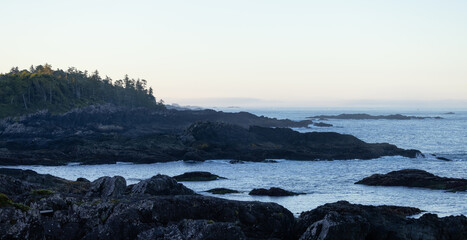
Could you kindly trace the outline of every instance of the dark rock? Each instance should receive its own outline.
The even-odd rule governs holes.
[[[189,161],[200,161],[204,160],[198,155],[199,154],[193,151],[190,152],[188,152],[184,154],[182,158],[184,159],[182,160]]]
[[[127,188],[138,192],[133,194],[116,195],[116,198],[87,197],[68,192],[60,192],[45,195],[37,199],[28,199],[29,207],[20,202],[14,202],[5,195],[0,193],[0,239],[299,239],[435,239],[448,240],[467,239],[467,217],[461,216],[439,218],[433,214],[425,214],[419,219],[406,218],[411,215],[418,214],[422,211],[416,208],[392,206],[366,206],[340,202],[324,205],[304,213],[296,220],[290,211],[275,203],[251,202],[243,202],[198,195],[176,195],[154,196],[156,194],[177,194],[188,190],[168,176],[159,175]],[[92,183],[102,186],[106,182],[112,183],[112,178],[105,177]],[[31,180],[36,181],[41,177],[47,178],[51,177],[33,172]],[[29,173],[19,172],[18,177],[24,180]],[[25,180],[23,184],[30,185],[34,184]],[[113,179],[118,182],[118,177]]]
[[[322,122],[317,122],[319,123],[313,123],[313,126],[320,127],[331,127],[334,125]]]
[[[79,182],[91,182],[89,180],[85,178],[79,177],[79,179],[78,177],[76,181]]]
[[[173,239],[179,237],[183,239],[285,239],[292,235],[294,217],[288,210],[274,203],[248,202],[234,201],[203,196],[186,195],[179,196],[150,196],[143,199],[130,199],[118,201],[107,199],[71,205],[55,210],[53,216],[45,216],[33,214],[34,211],[24,212],[7,208],[0,208],[0,237],[7,239],[60,239],[66,236],[70,239]]]
[[[300,193],[297,193],[285,190],[280,188],[272,187],[273,188],[266,189],[262,188],[254,189],[249,192],[249,195],[253,195],[270,196],[291,196],[300,195]]]
[[[408,216],[420,213],[422,211],[416,208],[392,206],[367,206],[355,204],[351,204],[345,201],[336,202],[336,203],[326,204],[313,210],[302,213],[298,219],[295,230],[296,238],[303,239],[320,239],[327,240],[350,239],[359,239],[363,240],[368,239],[382,240],[387,239],[425,239],[429,240],[448,239],[467,239],[467,218],[464,216],[438,218],[435,214],[425,214],[419,219],[406,218]]]
[[[1,190],[5,193],[12,191],[14,191],[10,193],[16,194],[28,192],[34,189],[47,189],[60,192],[81,194],[87,192],[90,186],[90,184],[86,182],[79,182],[71,181],[57,177],[47,174],[39,174],[36,172],[31,170],[27,170],[4,168],[0,168],[0,186]],[[15,186],[15,191],[10,187]],[[11,177],[13,178],[8,178],[7,176]],[[22,183],[18,183],[19,180]]]
[[[215,222],[211,220],[183,220],[177,224],[171,224],[166,227],[161,227],[153,228],[147,231],[138,234],[138,239],[191,239],[195,240],[210,239],[229,239],[233,240],[242,239],[246,239],[246,237],[239,226],[237,226],[233,223]]]
[[[447,112],[443,114],[452,115],[456,113],[453,112]]]
[[[213,189],[212,189],[205,191],[213,194],[219,194],[221,195],[233,193],[239,193],[239,191],[225,188],[215,188]]]
[[[12,195],[16,195],[31,191],[33,187],[32,185],[13,177],[5,175],[0,175],[0,193],[3,193],[10,196]]]
[[[246,163],[244,161],[240,160],[230,160],[229,163],[232,164],[241,164]]]
[[[435,157],[439,160],[448,161],[453,161],[449,159],[444,157]]]
[[[397,148],[396,146],[385,143],[369,144],[362,141],[353,136],[328,132],[322,132],[300,133],[287,128],[275,128],[253,127],[246,129],[237,126],[220,123],[200,122],[193,125],[188,129],[186,134],[192,135],[195,140],[190,146],[199,150],[199,155],[204,159],[236,159],[250,161],[262,161],[266,159],[318,160],[370,159],[385,156],[390,156],[399,155],[413,158],[422,154],[416,150],[406,150]]]
[[[196,193],[190,189],[186,188],[183,184],[177,183],[177,181],[172,178],[168,176],[159,174],[159,175],[154,176],[150,179],[144,180],[132,186],[131,191],[131,195],[156,195],[154,196],[161,195],[192,195]]]
[[[451,178],[442,177],[436,176],[428,172],[422,170],[414,169],[405,169],[397,171],[393,171],[386,174],[375,174],[371,176],[365,178],[355,183],[360,184],[375,186],[398,186],[417,187],[424,188],[445,190],[452,191],[467,191],[467,179]]]
[[[208,172],[196,171],[192,172],[187,172],[180,175],[174,176],[173,178],[178,181],[210,181],[222,179],[226,179],[224,178],[219,176]]]
[[[399,114],[385,115],[380,115],[376,116],[363,113],[358,113],[356,114],[351,114],[329,115],[322,115],[310,117],[308,118],[325,119],[341,119],[362,120],[370,120],[368,119],[375,120],[380,119],[397,120],[401,120],[422,119],[443,119],[439,116],[435,117],[425,117],[411,116],[407,116]]]
[[[123,177],[119,176],[115,176],[113,177],[102,177],[92,182],[89,191],[86,195],[90,197],[115,198],[122,195],[125,191],[126,189],[126,181]]]
[[[99,164],[121,162],[148,163],[183,160],[200,161],[211,159],[234,159],[244,161],[261,161],[265,159],[322,160],[369,159],[384,156],[402,155],[408,157],[414,157],[421,152],[414,150],[404,150],[389,144],[368,144],[352,136],[333,133],[299,133],[282,127],[307,127],[312,121],[297,122],[256,116],[247,112],[233,113],[224,113],[211,110],[189,111],[120,107],[107,104],[77,109],[61,115],[53,115],[47,112],[42,112],[15,119],[0,119],[0,165],[64,165],[71,162],[85,164]]]

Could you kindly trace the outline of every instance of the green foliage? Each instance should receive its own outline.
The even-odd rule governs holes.
[[[21,210],[22,211],[27,211],[30,209],[29,207],[25,205],[20,203],[16,203],[14,202],[5,195],[6,194],[0,193],[0,207],[14,207]]]
[[[162,101],[157,102],[153,94],[153,88],[147,88],[147,81],[143,79],[130,79],[127,74],[124,79],[114,81],[108,77],[102,78],[97,70],[90,75],[85,71],[80,71],[75,68],[70,68],[66,71],[59,69],[53,70],[50,65],[46,64],[44,66],[40,65],[36,67],[31,66],[30,70],[20,70],[16,67],[12,68],[10,72],[5,74],[0,74],[0,118],[11,116],[17,116],[36,112],[40,110],[46,109],[53,113],[58,113],[65,112],[73,108],[87,106],[92,104],[105,103],[112,103],[120,106],[139,107],[164,108]]]

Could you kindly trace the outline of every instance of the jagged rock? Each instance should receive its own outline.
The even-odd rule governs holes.
[[[187,172],[180,175],[174,176],[173,178],[178,181],[210,181],[222,179],[226,179],[224,178],[219,176],[211,173],[209,172],[198,171],[195,171],[191,172]]]
[[[121,195],[125,192],[126,188],[126,181],[123,177],[119,176],[109,177],[105,176],[107,177],[102,177],[92,182],[89,191],[85,196],[92,197],[113,198],[117,197]]]
[[[377,240],[392,239],[408,240],[413,239],[436,240],[459,240],[467,238],[467,218],[464,216],[454,216],[439,218],[433,214],[425,214],[419,219],[408,218],[406,217],[412,215],[422,212],[419,209],[407,207],[389,206],[367,206],[355,204],[351,204],[345,201],[338,202],[324,205],[313,210],[302,213],[298,219],[295,230],[296,238],[303,240],[319,239],[322,240],[336,240],[347,239],[358,240],[373,239]]]
[[[405,169],[397,171],[393,171],[386,174],[375,174],[371,176],[365,178],[355,183],[373,186],[396,186],[419,187],[424,188],[445,190],[452,191],[467,191],[467,179],[452,178],[440,177],[425,171],[416,169]]]
[[[270,187],[272,188],[266,189],[262,188],[254,189],[249,192],[249,195],[272,196],[291,196],[300,195],[300,193],[297,193],[289,191],[280,188],[274,187]]]
[[[149,179],[144,180],[132,186],[131,190],[131,194],[136,195],[145,195],[143,194],[152,195],[192,195],[196,193],[190,189],[186,188],[183,184],[177,183],[177,181],[169,176],[159,174]]]

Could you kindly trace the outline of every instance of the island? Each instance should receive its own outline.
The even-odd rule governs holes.
[[[360,120],[376,120],[380,119],[393,120],[405,120],[420,119],[418,120],[425,119],[442,119],[444,118],[438,116],[434,117],[428,117],[412,116],[408,116],[400,114],[384,115],[371,115],[364,113],[357,113],[355,114],[350,114],[328,115],[321,115],[309,117],[307,118],[314,119],[339,119]]]

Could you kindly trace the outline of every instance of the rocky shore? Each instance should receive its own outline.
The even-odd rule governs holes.
[[[167,110],[150,110],[143,108],[118,107],[107,104],[77,109],[61,115],[51,115],[46,111],[18,118],[8,118],[0,121],[0,165],[61,165],[73,162],[79,162],[83,164],[99,164],[121,162],[148,163],[182,160],[202,161],[212,159],[231,159],[243,161],[262,161],[268,159],[315,160],[371,159],[386,156],[399,155],[412,158],[422,154],[416,150],[404,150],[387,143],[366,143],[350,135],[326,132],[299,133],[286,127],[307,127],[313,122],[305,121],[278,120],[274,118],[260,117],[245,112],[235,113],[227,113],[210,110],[187,111]]]
[[[440,177],[425,171],[416,169],[402,169],[404,170],[393,171],[386,174],[375,174],[365,178],[355,183],[373,186],[398,186],[415,187],[433,189],[452,191],[467,191],[467,179],[454,178]]]
[[[133,185],[127,185],[123,177],[102,177],[92,182],[82,179],[78,181],[71,181],[48,175],[38,174],[30,170],[0,169],[0,235],[0,239],[330,239],[467,239],[467,217],[461,216],[440,218],[432,214],[425,214],[420,219],[406,218],[412,215],[421,213],[421,209],[392,206],[368,206],[353,204],[343,201],[324,205],[310,211],[304,212],[296,219],[290,211],[275,203],[251,202],[234,201],[199,195],[166,175],[157,175]]]

